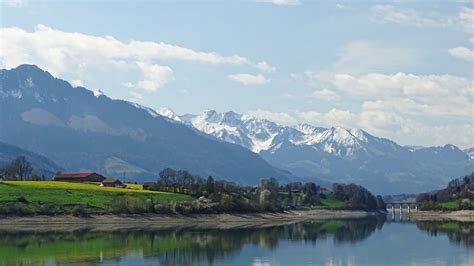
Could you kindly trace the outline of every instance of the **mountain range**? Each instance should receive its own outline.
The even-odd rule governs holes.
[[[326,128],[313,126],[308,124],[299,124],[295,126],[284,126],[268,120],[245,115],[241,115],[231,111],[222,113],[211,110],[195,115],[188,114],[180,116],[167,108],[161,108],[156,111],[172,120],[185,124],[194,129],[224,141],[240,145],[260,155],[272,165],[285,169],[305,179],[319,178],[328,182],[352,182],[361,184],[378,193],[396,193],[403,192],[408,193],[417,192],[423,189],[436,189],[443,186],[451,178],[472,172],[474,168],[474,160],[470,157],[474,149],[463,151],[451,144],[439,147],[402,146],[391,140],[374,136],[363,130],[354,128],[348,129],[337,127]]]
[[[33,65],[22,65],[10,70],[0,70],[0,141],[22,148],[47,157],[67,171],[96,171],[107,175],[135,181],[155,180],[161,170],[166,167],[188,170],[193,173],[203,176],[211,175],[218,178],[245,184],[256,184],[261,177],[269,176],[284,180],[294,179],[290,173],[272,166],[258,155],[238,145],[220,141],[198,132],[181,123],[177,123],[161,116],[152,109],[127,101],[111,99],[99,92],[94,92],[82,87],[73,87],[66,81],[54,77],[49,73]]]
[[[217,178],[251,185],[256,184],[261,177],[275,177],[283,183],[294,181],[315,181],[319,184],[327,186],[334,182],[353,182],[364,186],[378,194],[413,193],[438,189],[453,177],[461,176],[474,171],[473,149],[462,150],[451,144],[439,147],[402,146],[391,140],[374,136],[363,130],[334,127],[327,128],[304,124],[293,126],[284,126],[268,120],[230,112],[205,111],[199,114],[179,115],[167,108],[152,109],[132,102],[112,99],[100,92],[94,92],[82,87],[73,87],[66,81],[54,77],[49,73],[33,65],[23,65],[10,70],[0,70],[0,141],[44,158],[65,171],[94,171],[132,181],[156,180],[160,170],[166,167],[185,169],[202,176],[212,175]],[[0,151],[10,149],[0,146]]]

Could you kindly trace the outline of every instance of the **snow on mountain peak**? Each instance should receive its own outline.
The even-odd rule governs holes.
[[[155,111],[162,116],[166,117],[170,119],[178,122],[182,122],[182,120],[179,115],[176,114],[172,109],[165,107],[161,107],[155,110]]]
[[[145,110],[147,113],[153,117],[158,117],[159,115],[156,111],[148,107],[141,105],[137,103],[131,102],[127,102],[131,105],[139,109]]]
[[[95,97],[99,98],[99,97],[104,95],[104,93],[100,90],[96,90],[98,91],[92,91]]]
[[[208,110],[196,115],[186,115],[180,116],[168,108],[159,108],[156,112],[164,116],[187,125],[206,134],[213,136],[220,140],[240,145],[256,153],[260,153],[266,151],[273,153],[280,149],[289,145],[300,146],[308,146],[313,149],[322,151],[340,157],[351,157],[361,153],[383,154],[387,152],[396,150],[400,147],[391,141],[375,137],[360,129],[354,128],[348,129],[341,127],[335,127],[327,128],[317,127],[304,123],[299,124],[293,127],[280,125],[269,120],[259,118],[249,115],[241,115],[232,111],[224,112],[218,112],[214,110]]]

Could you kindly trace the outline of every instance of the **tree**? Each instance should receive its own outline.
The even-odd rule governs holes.
[[[383,196],[377,195],[376,197],[376,201],[377,209],[382,210],[386,210],[386,205],[382,197]]]
[[[5,167],[3,171],[7,179],[20,180],[26,180],[30,179],[33,169],[31,163],[23,156],[19,156],[8,165],[6,166]]]
[[[173,188],[173,192],[175,192],[176,185],[175,181],[176,176],[176,172],[174,169],[170,168],[165,168],[159,173],[160,179],[160,184],[161,182],[165,190],[169,190],[169,187],[172,186]]]
[[[319,203],[320,201],[318,194],[318,192],[319,188],[317,187],[315,183],[309,182],[307,183],[305,183],[303,188],[304,198],[303,203],[308,204],[314,205]]]
[[[214,193],[214,180],[212,176],[210,176],[207,178],[206,185],[206,191],[207,191],[209,195]]]
[[[278,182],[275,178],[261,178],[260,181],[260,186],[262,189],[266,189],[270,191],[271,192],[277,192],[279,187]]]

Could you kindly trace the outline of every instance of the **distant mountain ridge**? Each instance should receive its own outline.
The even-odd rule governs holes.
[[[49,159],[43,156],[23,149],[15,146],[0,142],[0,168],[8,164],[18,157],[23,156],[31,163],[34,170],[33,173],[39,175],[43,175],[47,178],[61,169],[58,165]]]
[[[315,177],[331,182],[354,182],[365,186],[374,191],[381,193],[408,193],[422,191],[427,188],[434,189],[441,187],[452,177],[471,172],[474,168],[474,161],[470,159],[467,153],[450,144],[440,147],[401,146],[391,140],[374,136],[361,129],[346,129],[339,127],[323,128],[305,124],[300,124],[293,127],[280,125],[268,120],[238,114],[232,111],[221,113],[211,110],[195,115],[186,115],[180,116],[169,109],[161,108],[158,112],[170,119],[183,123],[202,132],[224,141],[240,145],[254,152],[259,154],[274,166],[288,170],[297,175],[308,178]]]
[[[130,102],[111,99],[99,92],[93,92],[82,87],[73,87],[67,82],[57,78],[33,65],[22,65],[12,70],[0,70],[0,141],[23,147],[37,153],[43,154],[69,171],[97,171],[107,175],[135,181],[148,180],[155,180],[160,170],[166,167],[185,169],[203,176],[211,175],[215,177],[245,184],[257,184],[260,177],[269,176],[284,180],[290,180],[291,173],[273,167],[258,155],[239,146],[219,141],[199,133],[180,123],[164,118],[152,109]]]

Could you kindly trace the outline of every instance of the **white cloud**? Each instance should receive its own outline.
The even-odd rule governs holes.
[[[474,34],[474,9],[467,7],[462,7],[458,15],[458,19],[457,17],[459,23],[462,27],[465,32],[472,34]]]
[[[474,61],[474,51],[468,48],[464,47],[455,47],[457,48],[452,48],[447,51],[453,56],[457,58],[462,59],[468,61]]]
[[[28,5],[28,1],[24,0],[2,0],[1,2],[7,6],[10,7],[16,8],[20,8],[24,7]]]
[[[263,61],[258,63],[257,62],[256,66],[261,72],[268,73],[272,73],[276,71],[276,67],[269,65],[267,62]]]
[[[232,74],[227,77],[231,80],[242,83],[244,85],[263,85],[269,82],[269,80],[264,77],[264,76],[260,74],[256,75],[255,75],[243,73],[239,74]]]
[[[244,115],[248,117],[253,117],[261,119],[265,119],[276,122],[277,123],[287,125],[291,124],[295,124],[299,121],[296,119],[291,115],[287,113],[281,112],[275,112],[266,110],[258,109],[257,110],[249,111]]]
[[[81,80],[72,80],[71,83],[74,87],[80,87],[84,86]]]
[[[95,77],[98,71],[108,71],[128,73],[133,70],[139,72],[143,78],[134,85],[148,91],[155,91],[160,87],[173,80],[173,70],[168,66],[163,66],[160,62],[168,62],[172,60],[212,64],[245,65],[253,66],[271,71],[272,67],[265,63],[255,64],[248,59],[237,55],[224,56],[214,52],[204,52],[161,42],[140,41],[132,40],[124,42],[110,36],[96,36],[73,32],[67,32],[55,29],[40,24],[31,32],[15,27],[0,28],[0,68],[12,68],[22,64],[35,64],[57,76],[65,74],[69,74],[74,79],[86,80]],[[258,81],[263,82],[259,77]]]
[[[214,64],[227,64],[240,65],[249,63],[248,59],[237,55],[229,56],[223,56],[213,52],[202,52],[170,44],[159,42],[137,41],[133,40],[126,42],[122,42],[110,36],[95,36],[72,32],[66,32],[58,30],[39,24],[32,33],[22,29],[13,27],[0,29],[2,40],[1,46],[3,51],[1,55],[3,66],[9,68],[14,67],[27,61],[31,63],[40,62],[49,65],[54,71],[61,72],[65,65],[72,66],[79,64],[74,68],[87,67],[105,61],[111,65],[121,66],[131,61],[170,60],[193,61]]]
[[[460,8],[460,10],[456,16],[443,16],[443,15],[431,12],[432,13],[425,12],[421,13],[413,9],[403,9],[390,5],[374,5],[371,9],[371,20],[378,23],[392,23],[405,26],[426,27],[437,27],[439,28],[450,27],[463,30],[467,33],[474,34],[474,9],[465,6]]]
[[[153,64],[142,62],[136,62],[143,75],[143,79],[138,82],[138,86],[143,89],[147,91],[155,91],[166,84],[174,80],[173,71],[170,67]]]
[[[349,5],[343,4],[338,3],[337,5],[336,3],[336,6],[337,8],[342,10],[347,9],[351,8],[350,7]]]
[[[140,102],[144,98],[142,94],[138,92],[131,90],[130,92],[129,90],[130,97],[131,95],[130,101],[135,102]]]
[[[405,99],[411,99],[419,107],[427,106],[429,108],[423,108],[424,114],[436,116],[453,116],[462,117],[466,119],[472,117],[472,105],[474,89],[472,81],[465,78],[449,75],[422,75],[406,74],[401,72],[391,75],[374,73],[358,76],[353,76],[345,74],[338,74],[334,75],[333,82],[336,88],[353,95],[358,95],[370,99],[379,99],[393,101],[397,101]]]
[[[259,0],[262,2],[269,3],[280,6],[292,6],[301,4],[301,1],[299,0]]]
[[[321,90],[317,90],[312,93],[311,96],[315,98],[327,101],[332,101],[340,99],[339,94],[332,90],[327,89],[323,89]]]
[[[449,75],[418,75],[402,73],[389,74],[371,73],[359,75],[349,74],[332,74],[328,72],[308,71],[298,74],[292,74],[293,78],[306,82],[309,86],[326,88],[327,91],[317,90],[315,96],[331,95],[331,92],[335,92],[341,100],[348,99],[357,105],[360,101],[360,109],[354,108],[348,110],[332,109],[326,112],[314,111],[291,111],[292,116],[298,120],[325,126],[360,127],[374,134],[400,140],[415,139],[424,145],[439,145],[449,143],[453,143],[462,147],[472,146],[474,137],[474,123],[473,119],[474,111],[474,86],[471,79]]]
[[[134,88],[135,87],[133,83],[129,82],[123,82],[122,85],[123,86],[127,88]]]
[[[333,64],[333,69],[338,72],[353,73],[362,73],[373,72],[382,70],[391,70],[393,71],[412,66],[419,60],[420,54],[407,49],[390,47],[380,45],[380,44],[364,40],[357,40],[349,43],[341,48],[338,54],[338,60]]]
[[[347,110],[342,110],[334,108],[327,112],[305,111],[296,112],[297,117],[305,122],[311,123],[315,125],[328,126],[354,127],[356,126],[355,119],[356,115]]]
[[[401,144],[434,145],[444,145],[448,143],[455,144],[462,148],[472,147],[474,136],[474,125],[468,122],[459,124],[443,124],[433,125],[419,121],[406,117],[402,114],[388,110],[379,109],[366,105],[358,112],[353,112],[334,108],[326,112],[310,111],[301,111],[277,112],[259,109],[254,111],[250,111],[246,115],[259,118],[271,120],[283,125],[293,125],[300,122],[304,122],[319,126],[329,127],[338,126],[346,128],[360,128],[365,130],[374,135],[389,138],[397,141]]]
[[[393,23],[406,26],[408,25],[412,26],[423,27],[442,27],[447,25],[449,21],[443,21],[442,19],[438,18],[427,17],[420,14],[416,11],[412,9],[399,9],[391,5],[376,5],[371,8],[371,20],[375,22],[382,23]]]

